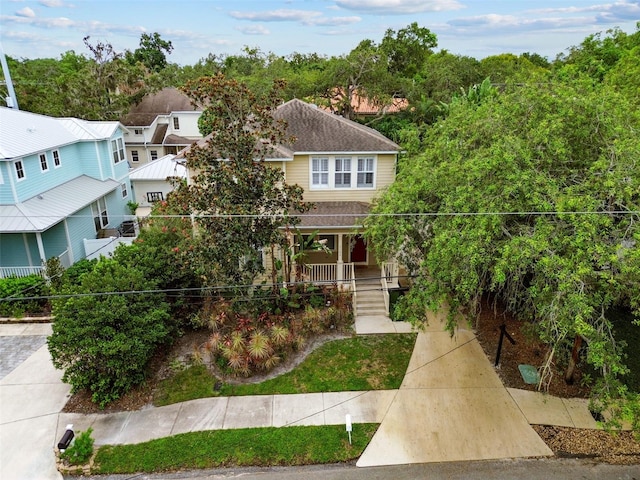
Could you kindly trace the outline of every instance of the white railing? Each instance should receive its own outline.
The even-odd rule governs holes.
[[[345,269],[345,273],[347,273],[344,278],[349,278],[349,282],[350,288],[352,295],[352,305],[353,315],[354,321],[357,316],[357,291],[356,286],[355,267],[353,263],[349,263],[344,265]]]
[[[389,287],[398,287],[398,264],[395,262],[387,262],[382,265],[381,284],[386,313],[388,316],[390,313],[390,300]]]
[[[330,283],[347,284],[355,279],[353,263],[348,263],[340,264],[331,263],[329,264],[309,264],[301,265],[303,280],[312,283]],[[341,271],[337,270],[341,267]]]
[[[24,277],[35,274],[44,277],[44,267],[40,266],[35,267],[28,266],[24,267],[0,267],[0,278],[19,277]]]

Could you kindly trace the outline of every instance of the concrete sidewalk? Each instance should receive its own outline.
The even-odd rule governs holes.
[[[430,326],[418,335],[416,345],[401,388],[393,391],[344,392],[312,394],[206,398],[163,407],[111,414],[84,415],[59,413],[68,399],[70,388],[61,382],[62,373],[53,368],[46,344],[38,348],[38,338],[50,334],[50,325],[0,325],[0,342],[4,334],[35,338],[20,345],[30,345],[34,352],[24,362],[16,355],[16,366],[0,382],[0,479],[61,479],[55,468],[53,449],[67,424],[72,423],[76,431],[94,427],[93,436],[98,444],[118,444],[135,443],[191,431],[271,426],[344,424],[346,414],[350,414],[354,423],[382,423],[372,441],[358,462],[358,466],[374,466],[415,463],[539,456],[553,455],[528,424],[546,424],[596,429],[596,424],[589,414],[586,401],[577,399],[559,399],[533,392],[505,388],[472,333],[462,326],[453,338],[442,329],[442,315],[430,317]],[[406,330],[406,325],[384,326],[381,321],[372,323],[376,328]]]

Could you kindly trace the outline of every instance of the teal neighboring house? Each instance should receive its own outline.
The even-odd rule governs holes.
[[[129,177],[129,166],[126,160],[123,134],[126,129],[117,121],[87,121],[74,118],[55,118],[0,106],[0,278],[13,275],[20,276],[42,272],[43,262],[52,257],[59,257],[62,263],[66,267],[87,256],[85,241],[117,235],[123,225],[130,227],[132,218],[127,203],[133,199]]]

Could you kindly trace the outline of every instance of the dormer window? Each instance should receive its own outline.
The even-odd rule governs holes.
[[[177,117],[173,117],[173,126],[174,130],[179,130],[180,128],[179,122],[179,118]]]
[[[25,177],[25,173],[23,164],[21,160],[14,162],[14,166],[16,174],[17,180],[23,180]]]
[[[44,172],[48,171],[48,165],[47,158],[45,153],[41,153],[39,156],[41,171]]]

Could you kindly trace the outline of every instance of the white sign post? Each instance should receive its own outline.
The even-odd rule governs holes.
[[[350,414],[346,414],[346,430],[348,433],[350,446],[352,443],[351,433],[352,431],[352,425],[351,416]]]

